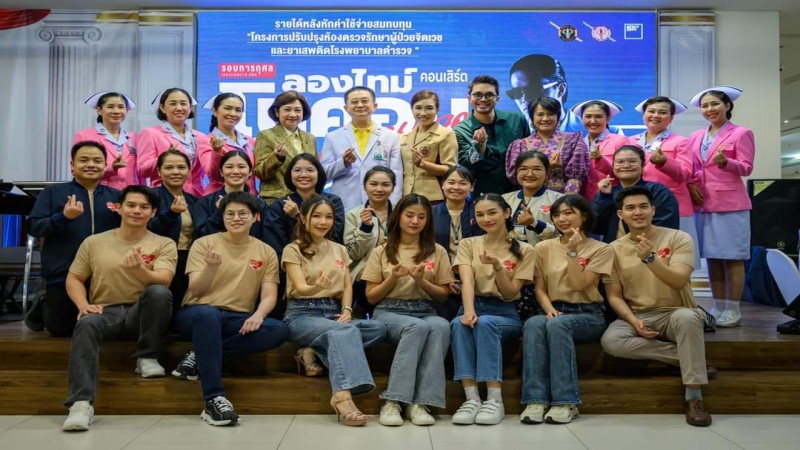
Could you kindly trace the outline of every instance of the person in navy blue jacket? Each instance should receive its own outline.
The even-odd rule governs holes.
[[[173,318],[180,307],[188,286],[188,279],[185,270],[189,250],[194,240],[195,232],[195,227],[198,222],[199,199],[194,195],[184,192],[183,187],[189,176],[190,162],[188,156],[176,149],[170,149],[159,155],[157,162],[157,168],[163,184],[156,189],[159,199],[158,213],[148,222],[148,229],[157,234],[171,239],[176,243],[178,257],[175,275],[169,287],[172,294]]]
[[[614,197],[616,193],[624,187],[635,185],[646,187],[653,195],[655,211],[653,225],[674,229],[679,229],[680,222],[678,201],[672,192],[663,184],[643,180],[642,175],[645,159],[645,153],[640,147],[633,145],[625,145],[616,150],[613,157],[613,172],[619,184],[615,186],[611,185],[613,180],[609,175],[598,183],[598,191],[593,200],[593,208],[597,217],[593,233],[603,236],[603,242],[610,243],[629,232],[628,227],[622,223],[617,215],[617,208]]]
[[[465,167],[457,165],[449,169],[442,178],[442,190],[445,201],[433,207],[433,221],[435,233],[436,243],[447,249],[451,263],[455,260],[459,242],[465,238],[482,235],[486,233],[480,228],[475,220],[473,205],[469,198],[474,186],[475,180],[470,170]],[[436,305],[439,315],[449,320],[454,318],[460,305],[460,283],[452,283],[451,288],[451,295],[447,301]],[[457,266],[454,275],[458,278]]]
[[[65,282],[68,270],[83,240],[89,236],[119,227],[121,218],[118,213],[119,191],[99,184],[105,174],[106,152],[102,144],[91,141],[76,142],[71,149],[71,167],[74,177],[72,181],[46,187],[39,195],[29,217],[29,235],[45,239],[41,251],[42,275],[46,282],[46,292],[44,298],[35,302],[25,318],[26,326],[35,331],[41,331],[46,328],[53,336],[64,337],[71,336],[77,320],[78,310],[66,293]]]
[[[242,191],[250,192],[246,184],[252,174],[252,164],[248,154],[240,150],[235,150],[227,153],[221,157],[219,167],[220,173],[224,183],[223,188],[199,199],[197,211],[197,221],[195,227],[195,239],[216,233],[225,231],[221,213],[218,206],[221,200],[229,193]],[[250,235],[264,242],[263,229],[259,222],[250,229]],[[267,207],[264,201],[256,197],[259,210],[259,216],[263,216]]]

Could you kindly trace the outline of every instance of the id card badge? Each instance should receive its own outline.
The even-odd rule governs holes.
[[[383,154],[382,150],[380,151],[376,151],[374,154],[374,160],[377,161],[382,161],[385,159]]]

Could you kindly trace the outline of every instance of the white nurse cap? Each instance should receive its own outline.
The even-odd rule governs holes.
[[[114,94],[123,97],[127,105],[127,109],[132,109],[136,107],[135,102],[131,98],[124,94],[118,92],[110,91],[101,91],[94,94],[84,101],[84,104],[94,109],[98,108],[98,103],[101,97],[107,94]]]
[[[171,89],[177,89],[175,88],[168,88],[159,92],[154,98],[151,102],[151,105],[155,106],[159,106],[159,101],[162,95],[167,91]],[[196,106],[198,103],[196,99],[190,94],[189,95],[191,106]]]
[[[697,107],[700,107],[700,100],[707,92],[712,91],[719,91],[724,93],[733,101],[739,98],[743,92],[742,89],[735,87],[726,85],[722,85],[705,89],[694,96],[690,101],[690,105]]]
[[[674,105],[675,109],[674,115],[678,115],[684,112],[689,108],[686,105],[679,101],[669,97],[665,97]],[[644,100],[635,107],[634,109],[642,114],[644,111],[644,104],[653,97]]]
[[[212,110],[214,106],[214,103],[219,95],[226,95],[226,98],[233,98],[233,96],[243,101],[242,97],[238,94],[229,92],[225,93],[220,93],[211,97],[204,103],[203,108],[204,109]]]
[[[578,116],[582,116],[584,110],[587,104],[597,102],[604,104],[608,107],[609,111],[609,119],[620,113],[623,109],[621,105],[611,101],[600,99],[593,99],[591,100],[585,101],[577,104],[571,108],[571,111]]]

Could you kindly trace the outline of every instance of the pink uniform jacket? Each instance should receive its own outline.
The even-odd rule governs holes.
[[[615,151],[622,146],[628,144],[628,138],[624,136],[612,133],[609,133],[597,144],[601,154],[601,158],[596,160],[590,160],[590,170],[584,193],[585,197],[591,201],[598,191],[598,183],[608,175],[614,178],[613,167],[613,156]],[[594,144],[593,143],[589,148],[590,153]]]
[[[199,162],[208,177],[209,182],[205,189],[204,196],[213,193],[223,188],[224,184],[223,180],[220,174],[220,161],[223,155],[231,151],[242,149],[225,142],[221,153],[215,152],[210,142],[210,135],[209,135],[198,141],[198,156]],[[249,156],[253,169],[255,166],[254,152],[255,148],[255,140],[251,137],[247,136],[246,152]],[[258,196],[258,191],[255,190],[255,177],[251,172],[251,178],[246,182],[251,194]]]
[[[137,164],[137,160],[136,137],[134,133],[127,131],[128,140],[120,149],[122,153],[122,157],[126,162],[126,167],[116,169],[113,167],[114,161],[119,155],[118,146],[106,135],[97,128],[99,127],[95,127],[78,131],[75,135],[72,144],[73,145],[81,141],[94,141],[103,144],[106,150],[106,168],[101,184],[120,190],[129,185],[139,184]]]
[[[666,164],[659,168],[650,162],[650,153],[647,154],[642,178],[647,181],[660,183],[668,187],[678,200],[680,217],[688,217],[693,215],[694,210],[687,184],[692,181],[693,171],[692,157],[688,145],[688,141],[685,137],[675,134],[670,134],[668,138],[661,142],[661,150],[667,158]],[[639,145],[639,135],[629,138],[629,144]]]
[[[149,177],[151,186],[156,187],[162,184],[157,169],[157,157],[172,146],[185,153],[183,144],[175,139],[171,134],[160,125],[141,130],[137,137],[139,174],[141,181]],[[191,165],[189,178],[184,186],[184,191],[201,198],[204,191],[202,184],[205,173],[196,154]],[[192,129],[195,142],[198,146],[202,141],[207,141],[208,137],[199,131]]]
[[[751,202],[742,178],[752,174],[755,149],[754,136],[751,130],[728,122],[723,126],[715,137],[707,152],[705,161],[700,152],[706,129],[697,130],[691,134],[689,140],[689,148],[691,149],[694,163],[694,183],[700,187],[705,201],[700,211],[709,212],[725,212],[747,210],[752,209]],[[725,167],[721,168],[712,161],[719,148],[723,149],[728,161]]]

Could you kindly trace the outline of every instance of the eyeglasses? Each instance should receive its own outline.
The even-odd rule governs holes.
[[[629,165],[639,165],[641,162],[641,160],[637,158],[634,158],[630,159],[620,159],[614,160],[614,165],[618,166]]]
[[[485,99],[489,101],[493,100],[498,97],[497,96],[496,94],[492,93],[480,93],[478,92],[470,94],[473,99],[478,100]]]
[[[223,217],[227,220],[232,220],[237,217],[241,219],[248,219],[251,215],[251,211],[241,210],[237,212],[232,211],[228,211],[223,214]]]
[[[545,168],[543,167],[519,167],[521,168],[517,169],[517,173],[534,173],[545,172]]]
[[[292,169],[292,173],[297,175],[305,173],[306,174],[315,174],[317,173],[317,169],[312,167],[306,168],[297,168],[297,167]]]
[[[506,91],[507,96],[513,100],[518,100],[524,98],[529,101],[541,97],[546,90],[558,85],[562,81],[555,81],[543,85],[535,84],[524,86],[520,86]]]

